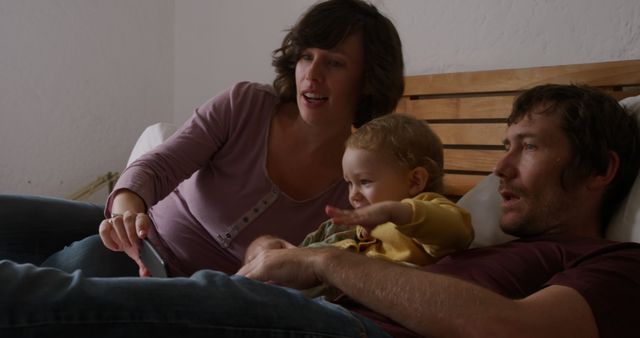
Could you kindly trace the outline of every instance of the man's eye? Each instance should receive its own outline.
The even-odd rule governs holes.
[[[371,183],[371,180],[360,180],[360,185],[365,185],[365,186]]]
[[[534,145],[529,143],[524,143],[523,148],[526,150],[534,150],[538,148]]]
[[[339,61],[335,60],[331,60],[328,62],[329,66],[334,67],[342,67],[343,65],[343,63]]]
[[[314,58],[310,55],[312,54],[304,53],[300,55],[300,60],[304,60],[308,61],[313,59]]]

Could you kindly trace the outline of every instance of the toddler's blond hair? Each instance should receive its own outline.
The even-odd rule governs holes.
[[[397,159],[398,163],[410,169],[423,166],[429,174],[428,181],[424,191],[443,193],[443,147],[439,138],[428,125],[426,121],[422,121],[407,115],[397,113],[393,113],[375,119],[367,123],[355,131],[347,140],[345,147],[387,153]]]

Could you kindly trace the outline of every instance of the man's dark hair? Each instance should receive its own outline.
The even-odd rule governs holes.
[[[363,37],[364,57],[364,87],[365,91],[358,104],[356,115],[353,124],[358,127],[374,118],[392,112],[404,90],[404,68],[401,41],[393,23],[378,11],[375,6],[360,0],[330,0],[313,5],[289,31],[283,40],[281,47],[273,52],[273,64],[277,73],[273,85],[282,102],[296,102],[295,66],[305,48],[331,49],[352,34],[361,32]]]
[[[619,167],[615,176],[605,191],[601,208],[601,233],[604,234],[611,218],[628,193],[637,175],[640,166],[639,141],[639,128],[635,117],[630,114],[612,97],[599,89],[582,85],[560,85],[550,84],[535,87],[522,93],[514,103],[512,112],[507,121],[508,125],[516,123],[536,111],[545,114],[560,114],[562,123],[561,127],[570,141],[572,152],[571,160],[564,169],[561,178],[562,189],[566,189],[581,182],[593,174],[604,174],[609,166],[610,152],[616,153],[619,158]],[[544,111],[535,110],[544,106]]]

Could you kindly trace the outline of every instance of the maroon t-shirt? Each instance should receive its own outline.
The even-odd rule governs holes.
[[[436,264],[425,267],[427,271],[448,275],[479,285],[511,299],[524,298],[550,285],[561,285],[573,288],[583,296],[590,306],[598,326],[600,337],[637,337],[640,331],[640,322],[637,312],[640,307],[640,243],[624,243],[594,238],[550,235],[533,238],[517,240],[500,245],[463,251],[445,257]],[[377,314],[350,300],[342,300],[344,306],[373,320],[394,337],[418,336],[383,316]]]

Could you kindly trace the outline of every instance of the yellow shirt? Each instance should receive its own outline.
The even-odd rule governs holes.
[[[337,229],[342,229],[338,237],[335,232],[318,229],[323,242],[341,248],[363,253],[371,257],[412,264],[421,266],[429,264],[446,255],[458,250],[466,249],[473,239],[474,234],[469,213],[438,193],[421,193],[415,197],[400,201],[411,205],[413,209],[413,218],[408,224],[396,224],[389,222],[376,226],[370,233],[370,237],[365,237],[366,231],[360,226],[346,228],[340,225]],[[305,239],[304,246],[315,246],[309,240]],[[331,226],[326,221],[322,226]]]

